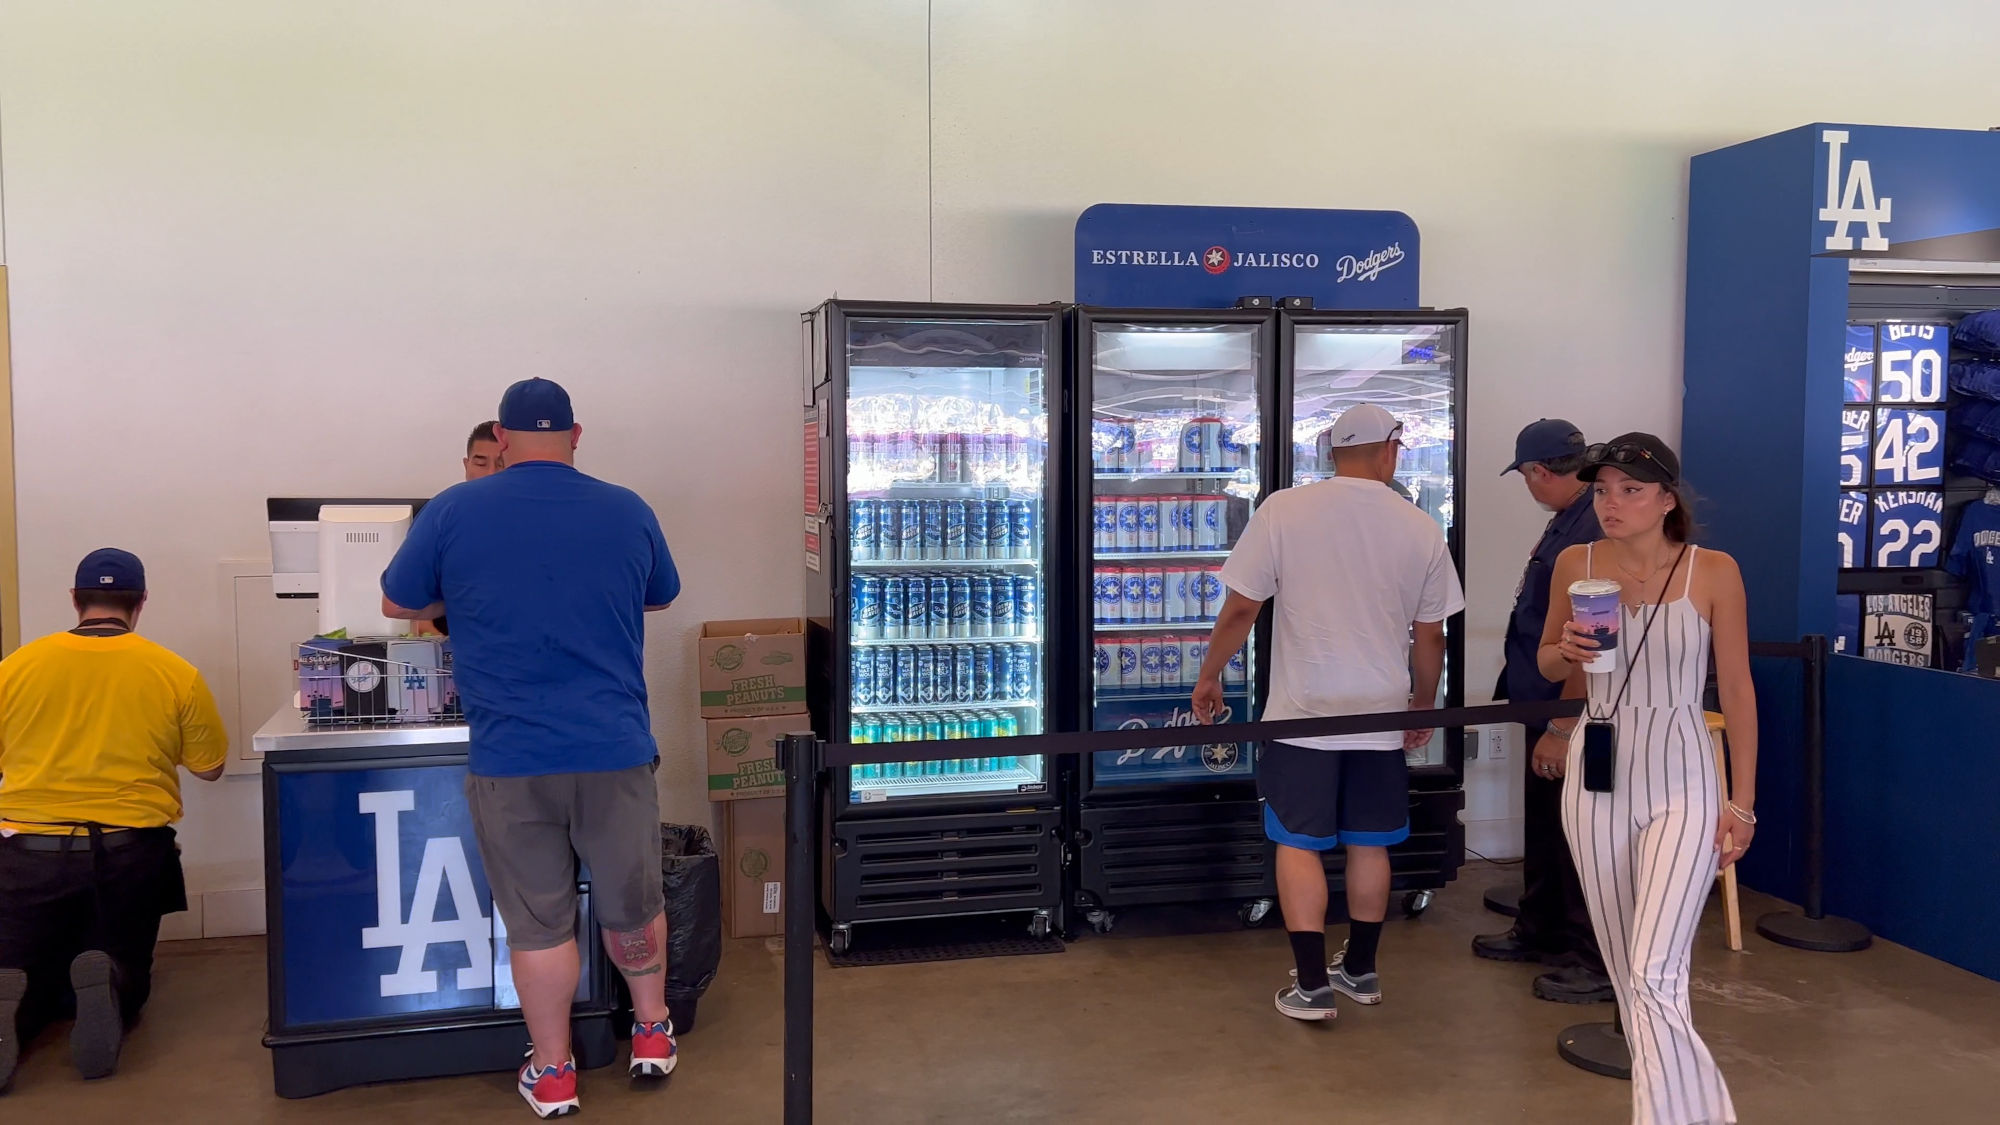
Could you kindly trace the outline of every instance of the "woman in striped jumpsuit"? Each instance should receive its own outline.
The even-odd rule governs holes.
[[[1557,723],[1550,736],[1569,738],[1568,753],[1544,771],[1567,779],[1563,794],[1565,829],[1620,1005],[1633,1065],[1634,1122],[1640,1125],[1726,1125],[1737,1120],[1725,1081],[1692,1024],[1688,967],[1695,931],[1718,869],[1742,857],[1755,832],[1756,711],[1749,666],[1744,588],[1733,558],[1689,544],[1692,523],[1674,454],[1652,435],[1629,434],[1594,450],[1581,478],[1592,483],[1605,541],[1569,549],[1558,561],[1539,661],[1544,676],[1569,683],[1565,696],[1588,696],[1587,715],[1572,728]],[[1616,672],[1586,674],[1580,666],[1596,653],[1596,642],[1569,620],[1568,585],[1582,578],[1615,579],[1623,589]],[[1703,696],[1711,644],[1731,743],[1734,785],[1723,798],[1705,722]],[[1581,725],[1593,719],[1609,720],[1617,733],[1610,792],[1583,788]]]

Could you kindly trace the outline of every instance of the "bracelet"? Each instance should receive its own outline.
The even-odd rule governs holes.
[[[1564,737],[1568,737],[1573,735],[1576,728],[1574,724],[1568,728],[1559,728],[1552,721],[1546,729],[1547,731]]]
[[[1727,810],[1745,824],[1753,826],[1757,824],[1757,818],[1755,814],[1739,807],[1732,801],[1728,801],[1726,804]]]

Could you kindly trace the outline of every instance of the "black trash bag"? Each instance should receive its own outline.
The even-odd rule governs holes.
[[[667,969],[665,992],[676,1034],[688,1033],[695,1028],[699,1001],[714,980],[720,959],[722,944],[721,891],[719,858],[710,831],[701,825],[661,824],[662,875],[667,925]],[[623,978],[617,978],[623,1006],[629,1009],[629,996],[625,992]]]

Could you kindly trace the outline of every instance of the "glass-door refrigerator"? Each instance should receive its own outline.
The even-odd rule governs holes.
[[[1189,743],[1162,749],[1097,753],[1082,760],[1074,772],[1078,866],[1074,902],[1101,932],[1121,906],[1231,898],[1244,900],[1246,915],[1261,918],[1273,893],[1269,846],[1263,837],[1254,787],[1255,746],[1202,741],[1190,701],[1224,591],[1219,571],[1271,481],[1275,342],[1274,314],[1264,310],[1148,311],[1081,308],[1073,318],[1072,463],[1075,469],[1072,635],[1078,640],[1077,729],[1189,728]],[[1223,674],[1227,721],[1252,721],[1260,711],[1265,628],[1260,626]]]
[[[1060,431],[1064,311],[1058,306],[897,305],[831,301],[805,316],[810,392],[807,419],[809,710],[821,737],[866,744],[1029,735],[1044,731],[1062,658],[1050,645],[1054,520],[1065,510],[1054,486],[1063,479]],[[1024,911],[1033,934],[1047,934],[1059,918],[1061,852],[1055,795],[1042,757],[993,753],[990,746],[958,760],[858,766],[832,777],[824,820],[830,861],[821,890],[835,953],[846,950],[856,923]]]
[[[1382,312],[1287,311],[1279,314],[1279,390],[1281,427],[1290,437],[1283,445],[1279,470],[1289,487],[1306,487],[1334,475],[1329,431],[1340,414],[1351,406],[1367,402],[1383,407],[1403,423],[1403,450],[1392,487],[1438,522],[1462,580],[1464,572],[1464,456],[1466,311],[1461,309]],[[1413,892],[1404,909],[1414,914],[1429,904],[1428,891],[1449,882],[1462,862],[1464,841],[1458,814],[1463,807],[1463,730],[1439,730],[1426,747],[1408,752],[1412,775],[1412,838],[1391,851],[1398,887]],[[1464,626],[1462,613],[1446,622],[1447,652],[1437,706],[1463,704]],[[1340,870],[1341,853],[1328,853],[1329,870]]]

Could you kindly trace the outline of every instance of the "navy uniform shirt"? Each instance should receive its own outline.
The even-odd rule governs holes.
[[[646,764],[656,756],[643,669],[644,611],[673,602],[681,583],[654,512],[637,494],[557,462],[529,461],[448,489],[424,507],[382,578],[383,594],[396,605],[415,610],[442,601],[451,619],[456,681],[470,728],[469,768],[475,775],[500,777],[608,771]]]
[[[1551,584],[1556,563],[1562,552],[1573,545],[1594,542],[1602,537],[1590,490],[1586,488],[1568,507],[1551,518],[1524,571],[1505,641],[1505,661],[1496,697],[1515,702],[1547,702],[1560,698],[1563,684],[1546,680],[1537,667],[1537,656],[1551,599]]]

